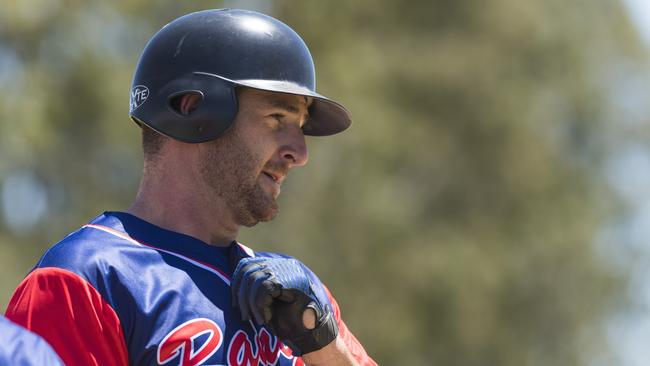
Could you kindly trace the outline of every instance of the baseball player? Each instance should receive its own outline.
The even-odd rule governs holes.
[[[240,227],[270,220],[278,213],[277,197],[289,171],[308,162],[305,135],[324,136],[344,131],[351,123],[350,113],[339,104],[315,92],[313,59],[302,39],[291,28],[276,19],[251,11],[229,9],[194,12],[171,22],[154,35],[143,51],[135,72],[130,97],[130,116],[143,130],[144,171],[136,199],[127,212],[105,212],[51,247],[15,291],[7,310],[7,317],[44,336],[68,365],[249,365],[376,365],[344,323],[336,300],[315,274],[301,262],[284,254],[256,252],[235,241]]]
[[[64,366],[59,358],[49,345],[42,338],[18,325],[13,323],[4,317],[0,316],[0,345],[0,366],[40,366],[44,365],[59,366]]]

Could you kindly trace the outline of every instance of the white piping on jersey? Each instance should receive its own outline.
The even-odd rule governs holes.
[[[88,224],[83,226],[83,228],[92,228],[103,231],[128,241],[133,244],[169,254],[184,260],[196,266],[204,269],[216,275],[228,285],[230,286],[230,280],[226,276],[216,269],[190,258],[171,251],[166,250],[142,243],[136,240],[124,233],[118,231],[111,228],[99,225],[92,224]],[[245,247],[244,251],[247,249],[252,252],[249,248]]]
[[[255,254],[253,250],[245,245],[238,242],[237,243],[244,251],[247,255],[251,257],[255,257]]]

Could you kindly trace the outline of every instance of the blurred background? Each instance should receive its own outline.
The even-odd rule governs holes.
[[[328,284],[341,305],[347,324],[381,365],[519,366],[534,365],[642,366],[650,363],[650,40],[650,7],[645,0],[512,0],[344,1],[4,0],[0,9],[0,306],[4,310],[12,292],[47,247],[104,210],[124,210],[134,197],[142,165],[138,129],[128,118],[129,81],[138,56],[149,37],[170,20],[188,12],[216,7],[239,7],[266,12],[289,24],[307,41],[315,60],[319,91],[347,105],[356,119],[349,132],[326,139],[309,138],[310,164],[294,172],[283,188],[279,218],[243,232],[240,241],[261,250],[283,251],[303,259]]]

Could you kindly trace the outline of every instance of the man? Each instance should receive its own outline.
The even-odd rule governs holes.
[[[106,212],[49,249],[15,292],[8,307],[7,317],[43,335],[53,346],[67,365],[342,365],[375,365],[341,319],[338,305],[321,281],[301,262],[281,254],[255,252],[235,241],[240,227],[270,220],[278,213],[277,201],[282,183],[291,169],[307,163],[306,135],[330,135],[344,130],[351,124],[350,114],[340,105],[315,92],[313,61],[305,44],[295,32],[276,19],[254,12],[228,9],[203,11],[180,17],[160,30],[149,42],[140,59],[133,79],[130,116],[142,127],[145,161],[142,181],[133,205],[125,212]]]

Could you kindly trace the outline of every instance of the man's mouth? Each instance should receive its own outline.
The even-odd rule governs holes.
[[[274,181],[276,182],[278,181],[277,177],[272,174],[267,172],[263,172],[266,176],[270,178]]]
[[[268,179],[265,180],[268,181],[271,189],[271,193],[274,198],[276,198],[279,196],[281,189],[281,184],[284,177],[271,172],[265,171],[263,171],[264,176]]]
[[[281,184],[284,179],[285,176],[284,175],[268,171],[263,171],[263,175],[264,174],[272,180],[279,185],[280,184]]]

